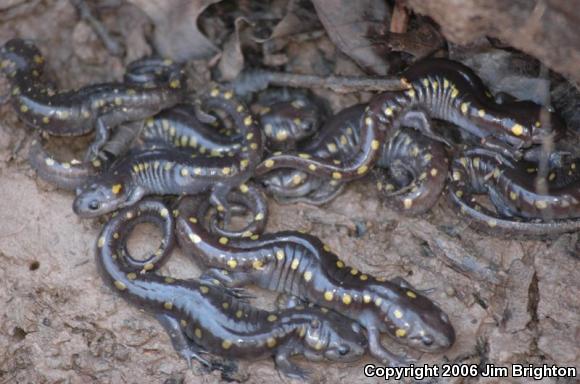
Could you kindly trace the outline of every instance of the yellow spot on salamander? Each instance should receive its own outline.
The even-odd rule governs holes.
[[[365,119],[365,123],[367,126],[371,126],[373,123],[373,119],[370,117],[366,117]]]
[[[314,171],[316,171],[317,167],[313,164],[311,164],[308,166],[309,170]]]
[[[226,91],[223,96],[224,98],[224,99],[228,100],[232,98],[233,96],[233,92],[231,91]]]
[[[276,321],[279,318],[276,315],[272,314],[271,314],[267,316],[267,321],[272,322]]]
[[[229,239],[225,237],[220,237],[218,241],[219,241],[219,243],[224,245],[228,243],[229,241]]]
[[[400,319],[403,317],[403,313],[398,309],[396,309],[396,311],[395,309],[393,313],[395,317],[395,318]]]
[[[405,337],[407,333],[406,330],[402,329],[397,329],[395,333],[397,337],[401,337],[399,338]]]
[[[98,240],[97,245],[98,248],[102,248],[105,244],[105,239],[104,237],[100,237]]]
[[[351,268],[350,272],[353,276],[357,275],[359,271],[355,268]]]
[[[46,158],[45,161],[46,165],[49,166],[53,166],[55,165],[55,161],[51,158]]]
[[[513,201],[517,200],[517,193],[513,191],[510,191],[509,195],[511,200]]]
[[[433,177],[437,176],[438,172],[439,171],[435,168],[432,168],[430,172],[431,176]]]
[[[172,310],[173,306],[173,303],[171,302],[165,302],[164,304],[164,308],[167,310]]]
[[[348,294],[344,294],[342,298],[342,301],[345,305],[349,305],[352,301],[352,297]]]
[[[28,106],[24,105],[21,105],[20,107],[20,111],[24,113],[25,113],[29,110]]]
[[[264,164],[266,168],[270,168],[274,166],[274,161],[270,159],[269,159],[265,161]]]
[[[411,90],[406,91],[407,96],[411,97],[409,98],[414,98],[416,94],[414,89],[409,89]]]
[[[209,292],[209,288],[206,286],[202,285],[201,287],[200,285],[200,292],[203,294],[207,294]]]
[[[378,140],[372,140],[371,145],[372,150],[378,150],[380,146],[380,144]]]
[[[216,97],[220,94],[220,90],[217,88],[215,88],[211,90],[210,94],[212,97]]]
[[[459,92],[459,90],[455,87],[454,86],[452,87],[451,98],[456,98],[458,96]]]
[[[332,292],[330,291],[326,291],[324,294],[324,299],[327,301],[331,301],[333,300],[333,296],[334,296]]]
[[[241,318],[243,315],[243,311],[241,310],[236,311],[236,314],[235,314],[237,318]]]
[[[257,270],[262,270],[263,268],[263,262],[259,260],[254,260],[252,264],[252,267]]]
[[[364,274],[361,274],[360,276],[360,280],[364,281],[368,280],[368,275]]]
[[[127,289],[127,287],[123,282],[116,280],[113,284],[118,290],[122,291],[126,289]]]
[[[168,209],[164,208],[160,210],[160,216],[164,218],[168,217],[169,213]]]
[[[154,264],[152,263],[148,263],[143,266],[143,270],[148,271],[153,270],[154,268]]]
[[[308,282],[312,279],[312,272],[310,271],[306,271],[303,276],[305,281]]]
[[[237,261],[234,259],[232,258],[227,261],[227,266],[231,269],[235,269],[237,266]]]
[[[388,107],[386,109],[385,107],[384,114],[387,116],[392,116],[394,113],[392,108]]]
[[[239,188],[242,193],[247,193],[249,191],[249,187],[245,184],[241,184]]]
[[[227,350],[227,349],[231,348],[232,344],[232,342],[228,340],[223,340],[221,346],[222,344],[222,348]]]
[[[493,227],[497,226],[497,220],[493,219],[491,219],[487,222],[490,228],[495,228]]]
[[[264,219],[264,215],[261,211],[260,213],[256,214],[255,219],[254,217],[255,221],[260,221]]]
[[[175,79],[171,81],[169,85],[171,89],[172,88],[175,89],[180,87],[181,85],[181,84],[180,80],[176,79]]]
[[[406,291],[406,295],[411,298],[415,298],[417,297],[416,293],[413,293],[415,292],[408,290],[410,291]]]
[[[196,244],[200,243],[203,240],[196,234],[189,234],[189,236],[188,236],[191,241]]]
[[[277,250],[276,253],[276,258],[280,261],[282,261],[285,257],[285,252],[282,250]]]
[[[337,151],[337,147],[334,143],[331,143],[327,144],[327,149],[332,153],[336,153]]]
[[[225,175],[227,175],[231,173],[231,168],[227,167],[225,167],[222,169],[222,173]]]
[[[521,125],[516,123],[512,126],[511,131],[515,136],[521,136],[524,132],[524,127]]]
[[[462,113],[465,115],[467,114],[469,109],[470,104],[469,102],[465,102],[463,103],[462,103],[460,108]]]
[[[548,206],[547,202],[542,200],[537,200],[534,205],[539,209],[542,210],[542,209],[546,209]]]
[[[200,328],[196,328],[194,332],[195,337],[199,339],[203,338],[202,337],[202,332]]]
[[[377,297],[374,302],[376,307],[381,306],[382,302],[382,298],[378,297]]]
[[[339,260],[336,261],[336,266],[341,269],[345,267],[345,265],[343,261]]]
[[[361,166],[361,167],[357,169],[357,173],[360,175],[365,174],[368,170],[368,166],[366,165],[365,165]]]
[[[299,265],[299,261],[298,259],[294,259],[291,264],[290,268],[293,270],[294,270],[298,269]]]
[[[252,116],[249,115],[244,118],[244,122],[243,120],[245,126],[249,126],[253,123],[253,119]]]
[[[403,201],[403,204],[405,209],[409,209],[411,208],[413,204],[413,200],[409,198],[405,198]]]
[[[333,172],[332,174],[332,178],[336,180],[340,180],[342,178],[342,174],[339,172]]]
[[[273,338],[271,337],[267,339],[266,343],[269,348],[272,348],[276,346],[276,340]]]
[[[484,117],[485,115],[485,110],[481,109],[478,111],[479,118],[480,117]]]

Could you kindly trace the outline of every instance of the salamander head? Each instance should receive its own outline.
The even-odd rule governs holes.
[[[90,182],[77,190],[77,194],[73,203],[73,210],[78,216],[86,218],[95,217],[102,215],[131,204],[139,200],[142,196],[131,190],[127,190],[122,183],[108,182]]]
[[[433,302],[426,297],[407,287],[393,286],[380,286],[375,289],[376,295],[374,301],[376,305],[376,298],[383,298],[378,306],[380,313],[377,315],[381,317],[381,330],[387,333],[400,343],[417,350],[433,353],[449,349],[455,340],[455,331],[446,314]]]
[[[31,71],[36,70],[39,74],[43,69],[44,59],[38,48],[33,44],[30,41],[16,38],[8,41],[4,46],[0,47],[0,72],[8,74],[14,73],[17,71]]]
[[[314,319],[306,326],[304,338],[304,343],[306,347],[304,354],[307,359],[317,361],[324,357],[331,361],[339,361],[344,362],[353,361],[361,357],[365,352],[367,348],[367,339],[358,323],[331,311],[325,313],[321,311],[315,311],[319,314],[318,318]]]

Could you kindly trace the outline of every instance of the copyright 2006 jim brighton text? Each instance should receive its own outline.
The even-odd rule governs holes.
[[[535,380],[541,380],[545,378],[573,378],[577,377],[577,369],[573,367],[560,366],[544,364],[540,365],[526,364],[514,364],[506,366],[497,366],[493,364],[462,364],[416,365],[412,364],[407,367],[390,367],[378,366],[371,364],[364,365],[364,375],[367,377],[382,377],[386,380],[399,380],[405,378],[412,378],[416,380],[437,377],[443,378],[464,377],[487,377],[491,378],[500,377],[527,378]]]

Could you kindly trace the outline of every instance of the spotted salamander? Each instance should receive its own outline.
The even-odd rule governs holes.
[[[105,225],[98,239],[96,257],[99,271],[104,281],[124,299],[134,305],[155,315],[167,331],[175,348],[189,363],[194,359],[209,366],[213,365],[206,358],[208,354],[231,358],[256,359],[274,355],[276,367],[287,376],[302,379],[307,378],[307,373],[289,360],[292,355],[302,355],[309,360],[319,361],[325,358],[332,361],[344,362],[358,359],[366,352],[367,342],[363,332],[357,323],[334,312],[312,307],[297,307],[268,312],[249,305],[217,282],[191,279],[181,280],[153,273],[156,268],[169,253],[173,227],[173,217],[162,203],[150,200],[143,200],[134,206],[124,209]],[[127,231],[132,229],[137,221],[151,222],[164,228],[164,241],[156,254],[148,259],[156,259],[157,264],[147,263],[143,269],[126,262],[131,258],[126,249]]]
[[[44,59],[39,50],[31,42],[20,39],[14,39],[7,42],[0,50],[0,69],[8,78],[11,84],[13,106],[18,115],[26,124],[52,135],[63,136],[76,136],[86,134],[96,129],[96,136],[87,153],[86,159],[94,159],[108,139],[112,129],[122,123],[144,119],[176,104],[184,97],[185,87],[184,74],[180,67],[172,63],[167,63],[156,60],[143,59],[129,65],[128,71],[138,73],[157,72],[143,77],[150,81],[155,77],[156,81],[113,83],[90,85],[77,90],[65,91],[56,91],[42,79],[42,75]]]
[[[493,231],[506,230],[510,233],[515,233],[535,235],[552,234],[580,230],[580,188],[578,182],[562,186],[553,186],[549,183],[556,177],[556,173],[550,173],[544,191],[534,183],[535,176],[529,173],[518,163],[513,167],[504,164],[494,156],[487,155],[478,151],[474,152],[466,151],[462,156],[453,161],[449,188],[451,201],[460,208],[461,212],[476,222],[479,227],[487,227]],[[477,203],[473,195],[487,193],[496,209],[497,214]],[[576,168],[576,162],[572,162],[569,167]]]
[[[177,223],[177,238],[181,248],[211,270],[206,273],[228,285],[237,286],[252,283],[266,289],[291,294],[303,299],[335,310],[360,323],[367,331],[370,353],[382,362],[396,365],[404,363],[403,358],[388,351],[380,342],[380,333],[387,333],[396,340],[413,348],[429,352],[446,350],[454,343],[455,331],[446,314],[430,300],[416,291],[406,283],[398,284],[388,281],[381,281],[347,266],[325,245],[317,237],[290,231],[266,235],[256,240],[229,240],[225,238],[215,238],[208,234],[195,216],[196,198],[186,198],[181,201]]]
[[[562,124],[557,115],[548,109],[528,101],[510,101],[500,104],[495,102],[479,78],[467,67],[454,61],[443,59],[427,59],[416,63],[402,74],[401,81],[409,87],[404,91],[380,93],[371,99],[363,120],[359,150],[350,158],[337,165],[323,159],[305,158],[293,153],[270,156],[256,168],[256,174],[261,175],[277,168],[294,168],[316,175],[346,181],[360,177],[368,172],[378,159],[378,150],[385,139],[389,140],[401,126],[409,126],[415,128],[430,137],[446,142],[447,141],[431,129],[430,118],[441,119],[458,125],[461,129],[474,135],[481,139],[482,144],[507,156],[518,158],[522,156],[520,150],[548,139],[556,139],[562,133]]]
[[[226,196],[231,189],[239,186],[251,177],[255,167],[261,159],[263,146],[260,130],[253,117],[245,108],[240,112],[240,105],[218,94],[211,98],[207,103],[231,112],[229,116],[236,116],[235,124],[242,137],[242,149],[231,156],[201,156],[184,151],[177,151],[173,148],[145,149],[126,155],[113,164],[108,170],[89,182],[78,192],[73,205],[74,210],[80,217],[92,217],[104,214],[135,203],[145,196],[153,194],[166,194],[181,195],[211,192],[211,200],[215,207],[227,215],[228,207]]]
[[[302,144],[299,148],[303,158],[317,158],[331,160],[338,163],[354,154],[359,143],[359,126],[365,107],[362,103],[340,111],[327,121],[316,136]],[[261,176],[260,180],[266,187],[267,191],[279,202],[286,203],[305,202],[316,205],[325,203],[331,200],[341,192],[344,183],[337,180],[329,180],[314,176],[299,170],[291,169],[279,169]]]

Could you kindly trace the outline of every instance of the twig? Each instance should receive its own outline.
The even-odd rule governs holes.
[[[299,88],[325,88],[330,89],[338,93],[347,93],[357,91],[398,91],[408,89],[410,85],[400,78],[395,76],[389,77],[346,77],[334,76],[322,77],[314,75],[305,75],[261,70],[243,71],[232,84],[237,95],[244,95],[266,89],[269,85],[294,87]]]
[[[93,14],[87,3],[83,0],[70,0],[71,4],[76,8],[79,14],[80,18],[86,20],[94,31],[104,44],[106,49],[113,55],[119,57],[124,54],[124,47],[116,39],[112,37],[108,30],[104,26]]]

